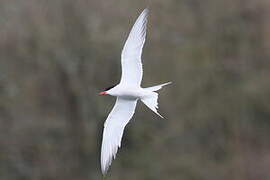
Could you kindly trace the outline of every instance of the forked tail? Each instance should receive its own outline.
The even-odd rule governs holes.
[[[166,83],[165,83],[158,85],[146,88],[144,89],[151,91],[155,91],[159,90],[164,86],[171,84],[173,82],[168,82]]]
[[[167,82],[167,83],[162,84],[146,88],[145,89],[153,92],[152,93],[150,96],[149,96],[142,98],[141,101],[149,108],[158,115],[162,118],[164,118],[158,113],[157,108],[158,110],[158,93],[154,92],[155,91],[160,90],[163,86],[171,84],[171,82]]]

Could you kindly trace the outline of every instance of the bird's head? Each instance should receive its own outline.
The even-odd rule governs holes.
[[[107,88],[103,91],[98,94],[100,95],[107,95],[111,93],[109,91],[117,85],[112,85],[114,86],[111,86]]]

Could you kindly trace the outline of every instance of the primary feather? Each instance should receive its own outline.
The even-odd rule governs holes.
[[[146,34],[146,30],[148,13],[148,9],[145,9],[138,18],[133,26],[124,46],[121,56],[122,74],[120,84],[139,86],[140,86],[142,79],[143,72],[142,67],[141,58],[142,50],[144,45]]]
[[[124,129],[126,125],[132,117],[135,111],[137,100],[128,100],[121,98],[118,97],[116,101],[115,105],[109,115],[104,125],[103,136],[101,152],[101,165],[102,173],[105,174],[111,164],[112,160],[115,156],[119,147],[121,146],[121,141]]]

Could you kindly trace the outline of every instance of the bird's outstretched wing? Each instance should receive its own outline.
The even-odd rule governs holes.
[[[132,28],[127,40],[126,41],[121,55],[122,73],[120,84],[126,85],[139,86],[140,86],[142,78],[143,72],[142,68],[141,57],[143,46],[145,41],[146,33],[147,20],[148,14],[148,9],[145,9],[138,18]]]
[[[137,100],[129,100],[123,99],[118,97],[115,104],[106,121],[104,125],[103,136],[101,151],[101,169],[103,174],[107,174],[106,173],[113,159],[116,155],[118,149],[121,145],[121,141],[124,129],[126,125],[132,117],[135,111],[136,103],[137,105]]]

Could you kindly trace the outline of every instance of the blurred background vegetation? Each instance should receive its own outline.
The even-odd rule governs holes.
[[[119,81],[121,73],[120,64],[120,53],[129,31],[140,12],[146,7],[150,7],[147,41],[143,52],[144,72],[143,86],[145,87],[169,81],[175,82],[160,92],[160,112],[167,118],[163,121],[140,103],[133,119],[126,129],[122,147],[112,165],[107,178],[113,180],[125,179],[134,180],[180,179],[189,180],[263,180],[270,179],[270,61],[270,0],[154,0],[150,1],[114,0],[50,0],[1,0],[0,5],[0,179],[7,180],[88,180],[102,179],[99,161],[101,137],[104,122],[114,103],[115,99],[111,97],[98,97],[96,93]]]

